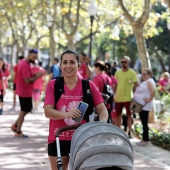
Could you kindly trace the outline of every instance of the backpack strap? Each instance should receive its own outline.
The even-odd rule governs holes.
[[[89,121],[89,115],[91,115],[93,113],[94,109],[93,105],[94,107],[94,105],[92,93],[91,93],[89,80],[86,80],[82,79],[82,86],[83,92],[83,96],[82,98],[85,103],[89,103],[87,104],[89,105],[85,115],[84,114],[84,118],[88,123]]]
[[[54,94],[55,98],[54,109],[56,109],[56,105],[62,94],[63,92],[64,94],[64,78],[62,77],[57,77],[55,81],[54,88]]]
[[[82,86],[83,92],[83,96],[86,96],[89,92],[90,94],[90,88],[89,81],[84,79],[82,79]]]

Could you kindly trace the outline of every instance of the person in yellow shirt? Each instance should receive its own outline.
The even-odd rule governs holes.
[[[116,114],[116,118],[115,125],[120,128],[121,127],[122,111],[123,107],[125,107],[128,120],[127,120],[129,132],[128,133],[129,138],[132,138],[132,133],[131,135],[132,127],[132,113],[130,108],[130,104],[133,97],[133,90],[134,92],[138,84],[138,80],[136,72],[133,69],[129,68],[130,59],[128,56],[124,56],[121,60],[122,69],[116,71],[115,75],[115,79],[116,77],[118,83],[115,88],[115,98]]]

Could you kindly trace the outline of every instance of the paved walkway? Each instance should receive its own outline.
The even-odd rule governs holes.
[[[48,125],[49,121],[44,115],[42,110],[39,112],[34,112],[26,116],[25,121],[23,125],[23,131],[30,137],[27,139],[22,139],[14,137],[13,133],[10,129],[11,124],[14,122],[17,117],[19,109],[18,102],[16,111],[8,111],[12,106],[12,94],[9,90],[5,97],[4,108],[4,114],[0,116],[0,170],[16,170],[14,169],[21,170],[50,170],[50,167],[46,151],[47,145]],[[144,170],[142,169],[151,170],[170,170],[170,152],[159,148],[152,145],[143,147],[136,145],[137,139],[132,139],[131,142],[134,147],[135,153],[134,170]],[[41,107],[43,104],[41,102]]]

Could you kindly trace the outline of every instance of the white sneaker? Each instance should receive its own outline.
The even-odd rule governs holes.
[[[10,111],[16,111],[16,109],[17,108],[13,107],[8,110]]]
[[[151,144],[150,141],[142,141],[138,143],[136,143],[136,145],[141,146],[146,146]]]

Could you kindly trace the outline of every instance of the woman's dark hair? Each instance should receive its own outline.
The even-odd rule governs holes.
[[[105,64],[106,68],[105,66],[105,71],[110,78],[112,74],[111,73],[111,63],[107,62]]]
[[[29,54],[33,54],[31,53],[36,54],[38,53],[38,50],[36,49],[30,49],[28,53]]]
[[[94,64],[94,67],[98,68],[97,67],[102,71],[104,71],[106,66],[105,67],[105,63],[102,61],[98,61]]]
[[[5,63],[3,59],[3,58],[0,57],[0,60],[3,61],[2,70],[3,71],[5,71],[6,70]]]
[[[64,54],[74,54],[75,55],[78,62],[79,64],[79,54],[76,52],[72,50],[68,49],[66,50],[61,54],[60,59],[62,62],[62,58]]]

